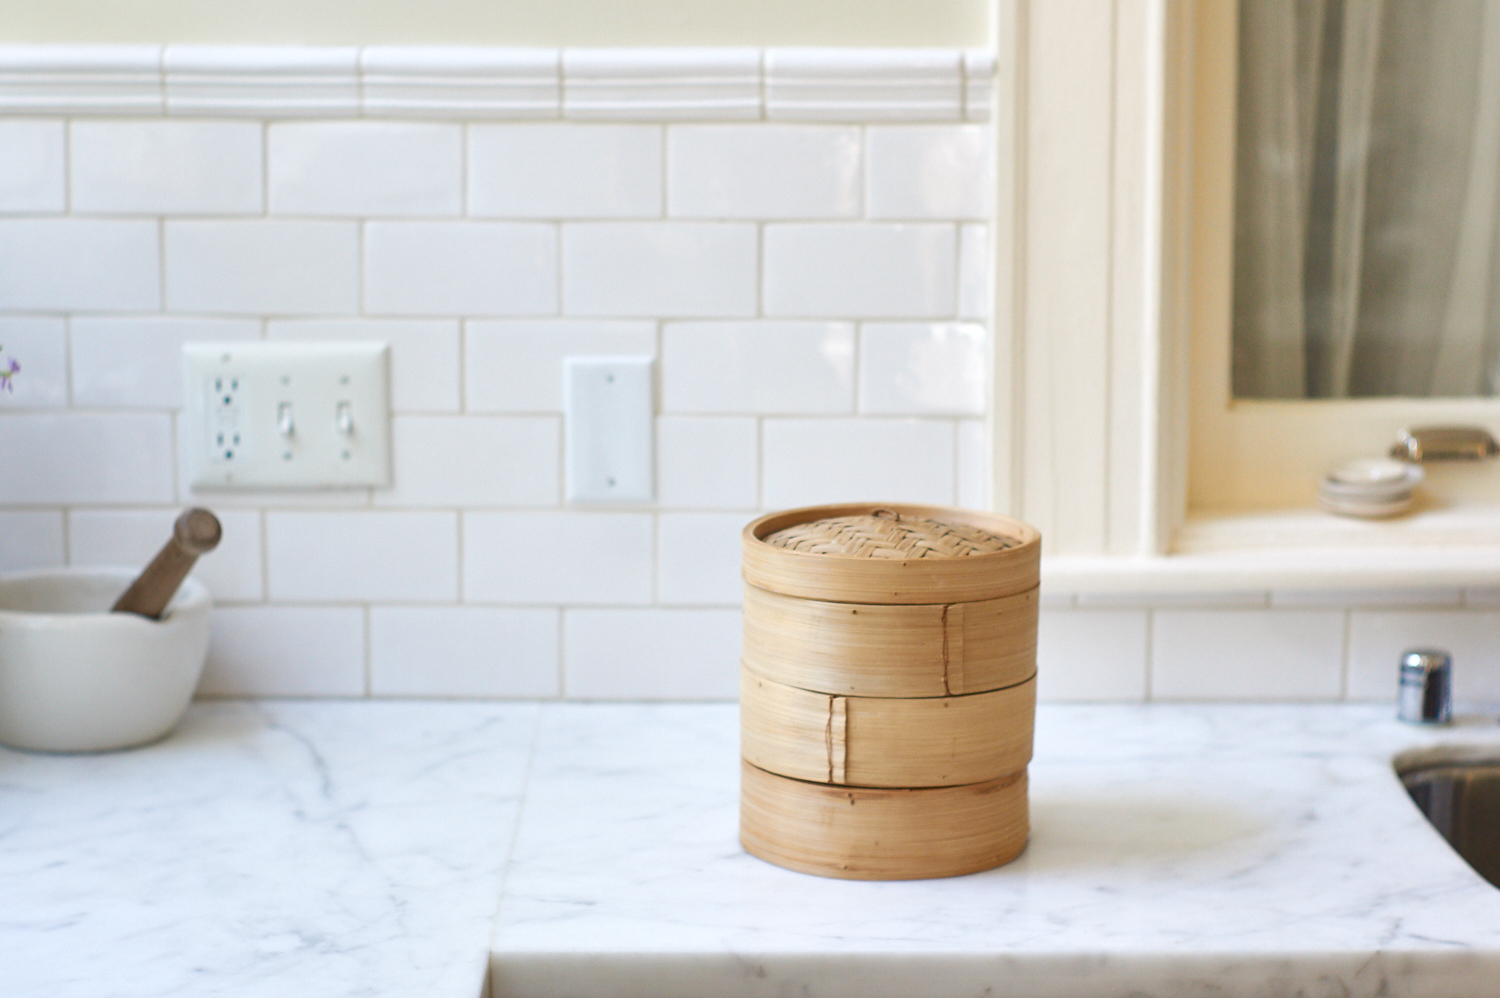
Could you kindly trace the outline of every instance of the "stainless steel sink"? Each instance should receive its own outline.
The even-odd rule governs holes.
[[[1424,762],[1406,766],[1398,765],[1398,773],[1412,799],[1433,825],[1462,857],[1490,883],[1500,887],[1500,754],[1489,758]]]

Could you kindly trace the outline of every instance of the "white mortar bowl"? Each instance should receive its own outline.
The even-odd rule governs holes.
[[[60,752],[103,751],[130,747],[160,739],[173,728],[187,708],[205,664],[212,599],[205,587],[191,579],[184,582],[161,621],[108,610],[136,575],[132,570],[91,568],[35,571],[0,576],[0,742],[15,748]]]

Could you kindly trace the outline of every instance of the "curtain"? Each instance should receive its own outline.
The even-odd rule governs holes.
[[[1500,383],[1500,0],[1241,0],[1234,240],[1233,390],[1239,398],[1427,397],[1492,395]]]

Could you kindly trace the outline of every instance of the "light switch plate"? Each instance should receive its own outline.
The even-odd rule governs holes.
[[[197,489],[302,489],[390,485],[390,419],[387,346],[382,342],[184,343],[186,446],[192,486]]]
[[[564,371],[566,462],[566,496],[569,503],[639,503],[651,501],[654,495],[653,434],[654,397],[652,356],[578,356],[565,358]]]

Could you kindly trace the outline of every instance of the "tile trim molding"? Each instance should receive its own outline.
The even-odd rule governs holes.
[[[582,120],[987,121],[992,113],[996,61],[988,51],[947,49],[718,48],[560,49],[481,47],[154,46],[0,45],[0,115],[150,115],[276,118],[287,117],[410,117],[473,120]]]

